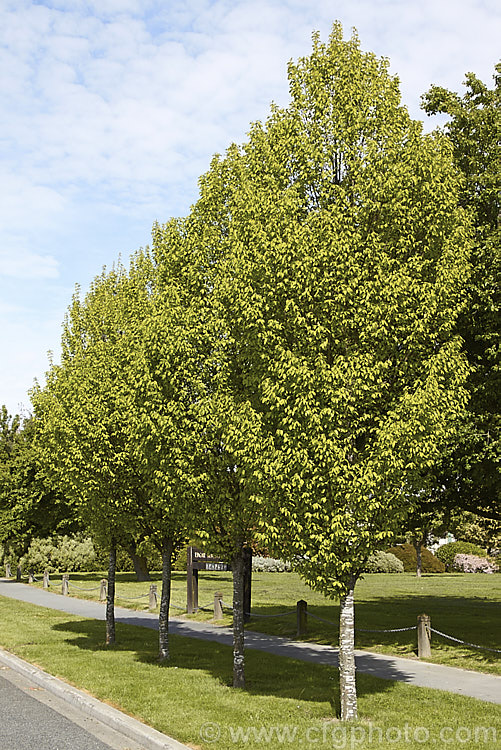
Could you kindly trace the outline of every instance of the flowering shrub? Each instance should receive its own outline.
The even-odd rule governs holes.
[[[256,556],[252,558],[252,572],[287,572],[291,570],[291,566],[289,562],[280,560],[278,559]]]
[[[454,569],[467,573],[483,572],[484,573],[493,573],[499,571],[499,567],[486,558],[468,554],[456,554],[453,565]]]

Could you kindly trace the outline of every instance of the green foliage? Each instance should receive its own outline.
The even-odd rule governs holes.
[[[271,548],[303,561],[302,573],[310,585],[333,597],[353,585],[369,553],[381,547],[403,523],[410,506],[404,487],[419,486],[424,472],[435,465],[445,445],[452,439],[465,401],[463,384],[468,369],[452,330],[463,303],[463,286],[468,274],[469,226],[464,212],[458,205],[459,184],[447,140],[439,135],[425,136],[400,103],[398,83],[388,72],[388,62],[361,51],[356,37],[344,42],[338,25],[325,45],[315,35],[312,54],[289,66],[291,104],[285,109],[274,108],[266,124],[255,124],[243,149],[232,146],[223,159],[216,159],[201,182],[202,197],[195,210],[205,219],[200,244],[211,250],[206,266],[214,269],[211,299],[220,331],[219,340],[232,366],[221,373],[239,399],[215,412],[233,420],[226,443],[235,445],[233,464],[245,478],[244,492],[259,510],[263,536]]]
[[[417,565],[417,555],[414,546],[410,544],[401,544],[387,550],[387,552],[396,556],[403,564],[405,572],[415,572]],[[422,573],[441,573],[445,572],[446,568],[445,564],[439,559],[429,550],[423,547],[421,551],[422,569]]]
[[[49,573],[64,572],[91,571],[96,569],[96,553],[91,539],[79,534],[77,537],[58,536],[42,539],[32,539],[27,552],[19,561],[24,571],[32,570],[36,573],[43,573],[46,569]]]
[[[450,525],[450,529],[458,541],[470,542],[486,549],[498,548],[501,547],[501,521],[492,520],[467,511],[455,515]]]
[[[52,533],[75,532],[81,527],[72,501],[51,484],[44,469],[40,466],[34,445],[35,421],[31,416],[23,420],[17,415],[11,418],[3,406],[0,415],[0,540],[5,544],[9,557],[16,557],[26,551],[32,538],[46,536]]]
[[[469,281],[467,305],[458,320],[457,329],[464,342],[464,349],[471,367],[467,385],[470,393],[468,412],[457,448],[443,467],[441,481],[447,488],[451,504],[499,521],[501,504],[501,348],[499,342],[499,322],[501,315],[501,230],[499,219],[501,208],[501,119],[499,115],[501,100],[501,63],[497,63],[494,78],[495,85],[491,90],[471,72],[466,75],[464,97],[439,86],[433,86],[423,97],[423,107],[428,114],[445,113],[451,118],[444,128],[452,144],[455,161],[463,177],[461,201],[474,218],[475,240],[472,257],[472,274]]]
[[[394,554],[390,552],[377,551],[370,554],[364,568],[364,572],[369,573],[400,573],[404,572],[404,566],[402,561]]]
[[[457,554],[470,554],[482,557],[486,557],[486,550],[475,544],[462,541],[454,541],[440,546],[436,552],[436,556],[445,566],[447,570],[452,570],[454,566],[454,559]]]

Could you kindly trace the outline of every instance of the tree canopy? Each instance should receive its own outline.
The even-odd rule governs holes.
[[[501,475],[500,471],[501,449],[501,349],[499,335],[499,323],[501,316],[501,230],[500,226],[501,198],[501,120],[500,116],[501,94],[501,62],[496,67],[492,90],[472,73],[466,75],[464,97],[439,86],[433,86],[423,97],[423,108],[430,116],[439,113],[450,115],[445,131],[452,144],[455,161],[463,177],[460,199],[462,204],[472,215],[475,228],[475,239],[472,257],[472,268],[467,291],[468,303],[457,320],[456,330],[464,342],[463,347],[471,367],[468,383],[469,411],[458,446],[451,460],[444,464],[441,480],[447,487],[451,504],[462,507],[488,518],[501,520]]]

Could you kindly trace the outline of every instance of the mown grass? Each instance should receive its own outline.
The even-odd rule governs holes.
[[[432,627],[442,632],[473,644],[501,650],[501,575],[465,574],[443,574],[425,575],[420,579],[410,574],[370,574],[358,583],[356,589],[356,648],[416,659],[416,631],[397,633],[365,633],[360,631],[392,629],[414,625],[420,613],[431,615]],[[252,630],[296,638],[296,614],[267,619],[261,616],[294,610],[297,600],[306,599],[311,614],[332,621],[332,625],[309,618],[306,640],[329,644],[337,644],[338,602],[326,600],[322,595],[309,589],[296,573],[254,573],[252,583],[252,610],[256,615],[247,626]],[[431,662],[501,675],[501,653],[467,647],[433,635]],[[199,605],[212,607],[215,591],[222,591],[225,603],[232,604],[232,579],[230,573],[199,572]],[[148,598],[132,599],[148,593],[149,583],[138,583],[132,573],[118,573],[117,578],[117,605],[137,609],[148,609]],[[104,573],[71,573],[70,593],[83,598],[98,599],[99,591],[87,592],[77,589],[97,587]],[[181,616],[186,600],[186,573],[174,572],[172,587],[172,602],[171,617]],[[60,591],[61,576],[51,576],[51,590]],[[200,611],[193,619],[210,620],[213,614]],[[229,610],[221,624],[232,624]],[[154,573],[151,580],[160,585],[160,574]]]
[[[129,713],[194,748],[222,750],[271,747],[304,748],[393,748],[397,750],[421,748],[460,747],[468,750],[499,747],[501,735],[501,706],[447,693],[379,679],[361,674],[357,677],[360,720],[345,727],[337,719],[339,699],[337,669],[306,663],[249,650],[246,659],[247,689],[231,689],[232,648],[209,642],[171,636],[172,659],[166,667],[156,662],[157,634],[149,629],[117,624],[117,645],[105,647],[103,623],[0,597],[0,644],[8,650]],[[205,741],[203,733],[212,730],[221,733],[216,741]],[[234,737],[239,727],[247,736]]]

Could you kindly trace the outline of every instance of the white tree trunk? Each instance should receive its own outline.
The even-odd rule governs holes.
[[[341,721],[357,720],[357,699],[355,669],[354,640],[354,583],[352,583],[347,593],[340,599],[340,621],[339,654],[340,692],[341,714]]]

